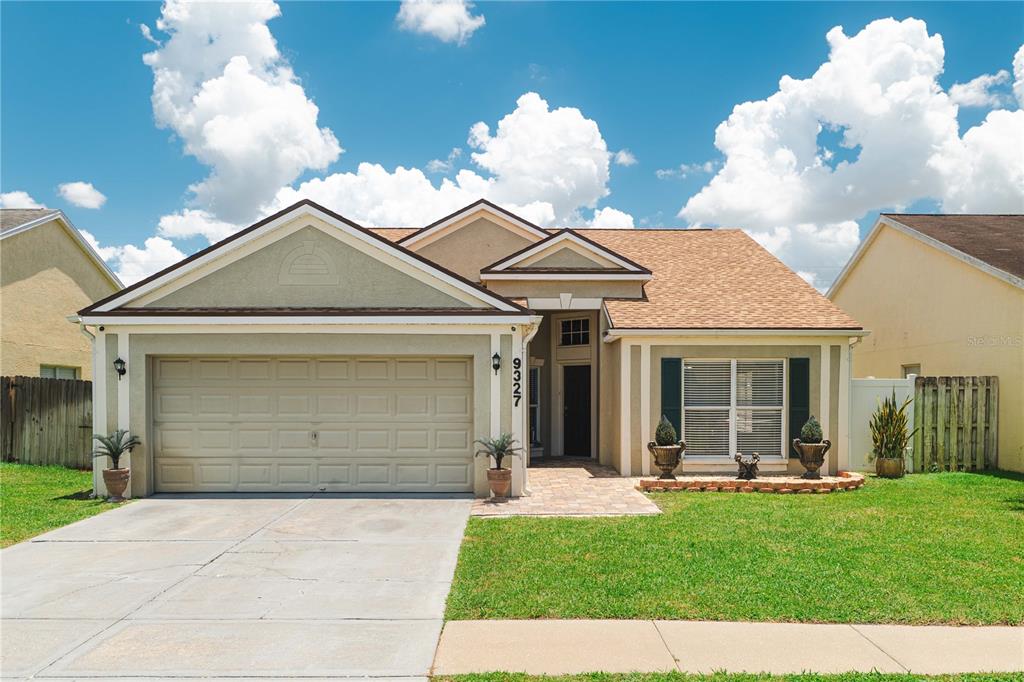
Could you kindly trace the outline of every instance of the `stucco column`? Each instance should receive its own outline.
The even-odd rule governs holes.
[[[831,390],[830,386],[831,372],[831,346],[827,344],[820,344],[820,395],[819,422],[822,428],[824,438],[831,439],[830,398]],[[830,474],[827,456],[822,468],[822,474]]]
[[[625,476],[631,476],[631,398],[631,352],[632,346],[623,339],[620,343],[620,403],[619,407],[620,427],[620,475]]]
[[[644,477],[651,474],[651,457],[642,450],[651,439],[651,366],[650,359],[651,343],[641,343],[640,348],[640,406],[641,410],[640,419],[641,436],[640,440],[641,456],[641,472]]]
[[[838,443],[837,462],[839,471],[847,471],[849,467],[851,445],[850,424],[850,393],[851,389],[850,376],[850,355],[852,351],[849,340],[840,347],[838,411]]]
[[[92,432],[90,436],[90,446],[96,443],[91,438],[93,434],[105,433],[107,429],[107,374],[106,335],[98,329],[92,342],[92,375]],[[105,463],[99,458],[92,459],[93,488],[94,494],[98,497],[106,496],[106,490],[101,473]]]
[[[118,332],[117,336],[118,348],[118,356],[128,364],[126,374],[118,379],[117,402],[117,428],[126,431],[131,431],[130,383],[133,370],[144,372],[144,368],[133,368],[130,359],[129,334],[125,332]],[[127,461],[122,466],[133,469],[131,454],[129,453],[124,456]],[[132,484],[129,485],[124,494],[126,498],[132,497]],[[149,448],[149,443],[144,445]]]

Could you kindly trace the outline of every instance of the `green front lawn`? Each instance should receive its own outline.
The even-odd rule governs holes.
[[[447,619],[544,618],[640,618],[871,623],[1024,624],[1024,475],[919,474],[893,481],[871,478],[861,490],[824,495],[798,496],[708,493],[662,493],[651,496],[665,513],[655,517],[470,519],[447,607]]]
[[[4,462],[0,464],[0,547],[4,547],[117,506],[103,501],[89,498],[92,487],[92,476],[90,472],[51,466],[24,465]]]
[[[956,675],[923,675],[872,673],[844,673],[840,675],[818,675],[806,673],[798,675],[754,675],[743,673],[716,673],[712,675],[687,675],[683,673],[632,673],[626,674],[592,673],[585,675],[562,675],[555,677],[540,675],[525,675],[521,673],[487,673],[479,675],[454,675],[431,678],[435,682],[1021,682],[1021,673],[976,673]]]

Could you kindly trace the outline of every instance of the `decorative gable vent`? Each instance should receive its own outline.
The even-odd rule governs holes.
[[[305,241],[286,256],[281,267],[278,280],[280,285],[320,285],[327,286],[339,284],[339,278],[336,266],[327,251],[317,245],[315,241]]]

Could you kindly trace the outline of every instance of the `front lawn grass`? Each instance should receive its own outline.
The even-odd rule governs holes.
[[[688,675],[684,673],[629,673],[623,674],[601,673],[589,673],[585,675],[561,675],[557,676],[535,675],[526,675],[522,673],[484,673],[473,675],[450,675],[431,678],[435,682],[1021,682],[1021,673],[964,673],[956,675],[920,675],[885,673],[847,673],[828,675],[805,673],[797,675],[778,675],[739,673],[715,673],[711,675]]]
[[[102,500],[88,498],[92,488],[92,476],[91,472],[52,466],[27,465],[3,462],[0,466],[0,547],[4,547],[117,506]]]
[[[871,478],[861,490],[812,496],[720,493],[660,493],[651,496],[665,513],[647,517],[470,519],[447,606],[447,619],[550,618],[701,619],[709,620],[865,623],[1024,624],[1024,475],[947,473],[913,475],[896,481]]]

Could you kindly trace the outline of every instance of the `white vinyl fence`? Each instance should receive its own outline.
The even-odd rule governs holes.
[[[908,397],[913,397],[915,376],[902,379],[851,379],[850,416],[850,452],[849,467],[852,472],[873,469],[874,465],[868,460],[872,449],[872,443],[869,425],[871,417],[883,399],[890,396],[895,391],[897,405],[901,405]],[[907,408],[908,425],[914,425],[914,403]],[[908,472],[911,466],[911,458],[907,458]]]

